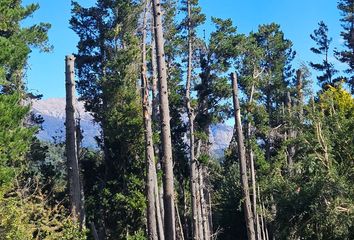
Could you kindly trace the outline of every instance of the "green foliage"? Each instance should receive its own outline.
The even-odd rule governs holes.
[[[348,64],[346,72],[349,75],[347,80],[351,89],[352,93],[354,92],[354,75],[353,77],[354,69],[354,52],[353,54],[354,47],[354,43],[352,40],[352,34],[354,27],[353,23],[354,21],[353,17],[354,10],[354,6],[353,8],[354,2],[351,0],[338,0],[338,8],[340,11],[342,17],[340,20],[342,23],[342,29],[341,36],[344,40],[344,49],[334,51],[336,56],[341,62]]]
[[[145,240],[147,239],[144,232],[141,230],[139,231],[134,233],[134,235],[130,236],[132,235],[128,235],[127,237],[127,240]]]
[[[142,111],[139,93],[136,82],[139,76],[139,41],[136,31],[138,24],[138,19],[141,9],[137,1],[125,1],[121,0],[111,1],[98,0],[94,7],[84,8],[77,3],[73,2],[71,26],[79,37],[78,50],[76,57],[78,80],[78,90],[87,110],[93,113],[95,121],[99,123],[102,129],[102,137],[97,139],[103,151],[103,161],[96,162],[94,158],[88,157],[96,167],[92,169],[86,168],[84,179],[88,179],[93,190],[89,191],[88,198],[88,203],[93,209],[89,211],[88,218],[94,221],[100,220],[96,225],[100,229],[105,228],[106,239],[124,238],[127,233],[134,232],[144,229],[145,201],[144,194],[144,171],[143,124],[141,115]],[[91,179],[93,173],[97,174],[97,178]]]
[[[41,193],[40,187],[36,181],[28,182],[28,186],[8,192],[6,197],[0,199],[0,235],[1,239],[22,240],[39,239],[52,240],[56,239],[65,240],[82,240],[86,239],[85,231],[82,231],[79,227],[72,222],[63,205],[60,204],[50,207],[48,203],[48,196]]]
[[[20,22],[33,14],[39,7],[37,4],[31,4],[27,6],[22,6],[19,0],[14,1],[12,0],[0,0],[0,7],[1,20],[0,27],[0,47],[2,50],[0,54],[0,84],[6,84],[6,88],[9,90],[23,90],[22,73],[26,64],[32,46],[44,51],[49,51],[51,48],[48,42],[48,38],[47,33],[51,25],[46,23],[41,23],[24,28],[20,26]]]
[[[353,238],[354,208],[352,185],[353,185],[353,148],[347,146],[353,146],[353,139],[350,133],[353,129],[353,97],[340,86],[337,87],[331,87],[320,95],[318,103],[310,103],[307,118],[308,124],[304,126],[304,133],[297,144],[298,150],[295,156],[296,160],[295,174],[289,176],[282,171],[283,165],[273,165],[272,176],[269,180],[268,187],[272,190],[277,209],[275,220],[277,229],[276,234],[279,238],[287,237],[291,239],[301,238],[310,239],[314,238],[327,239],[349,239]]]
[[[225,160],[220,167],[213,167],[212,182],[215,190],[214,197],[213,221],[220,231],[217,239],[223,239],[228,240],[235,239],[236,235],[240,239],[245,239],[246,235],[246,229],[243,215],[242,200],[242,194],[241,190],[239,168],[237,163],[235,163],[235,151],[226,152]]]
[[[26,116],[28,114],[29,108],[19,104],[20,100],[20,94],[14,94],[12,95],[0,95],[0,109],[1,113],[0,120],[0,195],[2,196],[12,185],[14,180],[22,171],[25,165],[25,155],[29,148],[35,129],[25,128],[22,124],[23,120]]]
[[[333,85],[334,82],[339,80],[338,79],[334,79],[334,75],[338,72],[334,67],[333,63],[329,62],[329,55],[330,45],[333,39],[328,36],[328,28],[326,24],[322,21],[317,25],[319,25],[318,29],[314,30],[313,34],[310,35],[311,39],[315,42],[316,46],[310,49],[313,53],[324,56],[322,63],[316,63],[310,62],[310,66],[314,69],[323,73],[319,76],[317,78],[319,82],[322,86],[322,88],[325,88],[327,84]]]

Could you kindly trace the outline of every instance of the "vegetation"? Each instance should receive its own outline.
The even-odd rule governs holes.
[[[256,31],[241,35],[230,19],[211,18],[215,30],[202,38],[200,31],[206,20],[198,0],[97,0],[94,6],[84,8],[77,1],[72,2],[71,28],[79,38],[76,54],[67,57],[66,80],[67,87],[66,138],[64,142],[43,142],[36,137],[44,119],[31,113],[31,99],[40,97],[28,92],[25,82],[28,59],[33,48],[49,53],[51,48],[48,37],[49,23],[41,23],[23,28],[20,22],[35,13],[39,7],[36,3],[24,7],[21,0],[0,0],[0,239],[23,240],[31,239],[92,240],[128,239],[133,240],[175,240],[248,239],[257,240],[280,239],[354,239],[354,86],[354,34],[354,0],[340,0],[337,7],[341,14],[343,47],[332,52],[328,27],[322,20],[307,40],[314,44],[310,51],[321,60],[298,66],[293,62],[296,53],[291,42],[276,23],[262,24]],[[73,66],[75,60],[76,87],[79,97],[100,127],[102,133],[96,138],[99,149],[89,149],[81,146],[82,136],[79,117],[75,113]],[[210,129],[213,125],[230,120],[235,122],[234,135],[222,158],[217,160],[211,153]],[[320,89],[315,93],[310,84],[312,80],[311,73],[316,73]],[[348,66],[343,72],[331,60],[333,56]]]

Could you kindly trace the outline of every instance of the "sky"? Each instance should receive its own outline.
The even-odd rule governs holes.
[[[292,40],[294,48],[298,54],[294,62],[294,66],[299,65],[303,62],[318,61],[320,57],[316,57],[309,49],[315,45],[309,36],[317,27],[318,22],[322,20],[329,26],[329,34],[333,39],[333,47],[339,47],[343,44],[340,35],[341,28],[340,23],[340,13],[337,9],[337,0],[301,0],[199,0],[202,8],[208,20],[203,28],[208,36],[213,29],[212,25],[210,20],[211,16],[222,18],[231,18],[239,33],[248,33],[252,31],[257,31],[259,25],[274,22],[280,24],[286,38]],[[40,9],[33,16],[23,22],[24,27],[25,26],[40,22],[48,22],[53,25],[49,32],[49,40],[55,49],[50,53],[42,53],[34,49],[30,56],[26,79],[28,90],[37,94],[43,94],[44,99],[61,97],[65,97],[64,70],[64,61],[65,55],[71,54],[77,52],[76,47],[78,38],[74,32],[70,29],[69,22],[71,11],[70,0],[23,0],[23,5],[31,3],[39,3]],[[84,6],[90,6],[94,4],[96,0],[78,0],[78,2]],[[340,70],[345,67],[333,58],[333,61]]]

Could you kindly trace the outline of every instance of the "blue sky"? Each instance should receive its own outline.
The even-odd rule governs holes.
[[[332,0],[219,0],[200,0],[200,4],[208,19],[207,24],[203,27],[208,35],[213,29],[210,23],[210,17],[231,18],[241,34],[257,30],[258,25],[273,22],[279,23],[287,38],[293,41],[294,48],[297,52],[297,57],[294,62],[295,65],[305,62],[319,60],[309,49],[314,45],[309,36],[317,26],[317,24],[320,20],[324,20],[329,28],[329,34],[333,39],[333,46],[340,47],[341,43],[340,33],[341,29],[339,20],[340,14],[336,7],[338,1]],[[53,53],[40,53],[34,49],[29,60],[29,68],[27,72],[27,80],[28,90],[39,94],[43,94],[45,98],[64,97],[65,92],[64,87],[64,59],[66,54],[76,53],[76,46],[78,39],[74,32],[69,27],[69,21],[71,12],[70,0],[23,0],[24,5],[35,2],[39,3],[40,9],[30,18],[24,21],[24,25],[40,22],[48,22],[52,24],[52,28],[49,33],[50,42],[54,47]],[[82,5],[87,6],[94,4],[95,0],[78,0]],[[340,63],[336,62],[339,68],[344,68]]]

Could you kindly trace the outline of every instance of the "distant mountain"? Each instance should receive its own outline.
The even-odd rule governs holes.
[[[42,126],[43,130],[39,132],[38,136],[41,140],[48,141],[53,141],[53,137],[59,140],[65,140],[65,130],[64,126],[65,118],[65,98],[52,98],[50,99],[34,101],[32,105],[32,109],[34,113],[43,116],[44,122]],[[81,121],[81,126],[83,130],[83,146],[88,147],[97,147],[94,137],[100,135],[100,127],[93,122],[93,118],[90,113],[86,112],[82,102],[78,102],[77,107],[77,111],[79,114]]]
[[[44,128],[38,133],[38,137],[42,140],[47,141],[54,141],[55,138],[62,142],[65,138],[65,130],[64,126],[65,118],[65,98],[52,98],[50,99],[33,101],[32,108],[34,113],[43,117],[44,121],[42,127]],[[219,157],[223,156],[224,151],[228,146],[231,140],[234,128],[226,124],[218,124],[211,127],[211,134],[210,141],[212,145],[211,149],[212,153],[215,157]],[[86,112],[82,102],[78,102],[77,107],[81,120],[81,126],[83,130],[83,145],[86,147],[92,147],[96,149],[97,145],[95,140],[95,136],[99,136],[101,127],[93,122],[93,118],[90,113]]]

